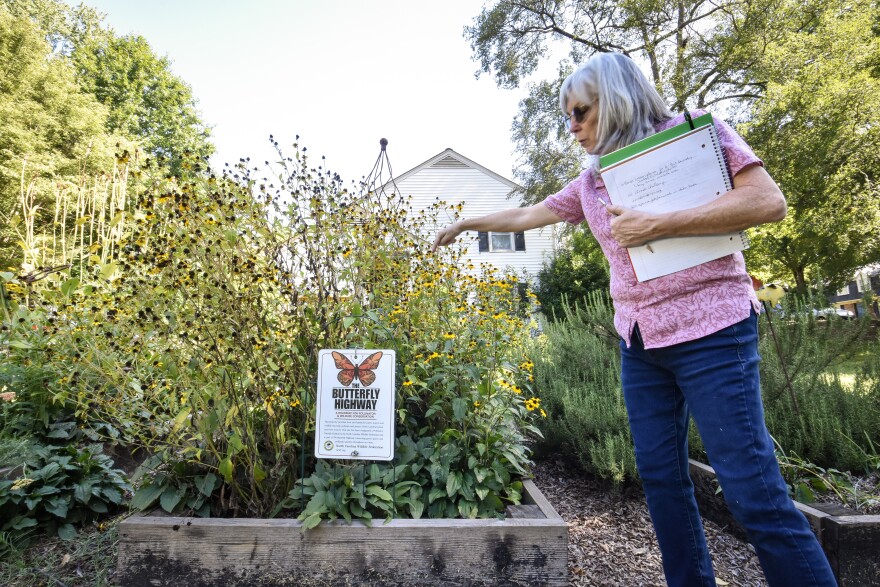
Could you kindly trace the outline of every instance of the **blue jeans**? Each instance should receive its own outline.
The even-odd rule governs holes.
[[[757,349],[757,316],[753,313],[748,319],[700,339],[662,348],[645,350],[636,325],[629,349],[621,342],[623,392],[635,446],[637,466],[661,552],[666,579],[669,587],[712,586],[716,585],[688,466],[688,421],[692,415],[733,516],[746,530],[771,587],[837,586],[828,561],[804,516],[794,507],[776,461],[773,443],[766,428],[759,386],[759,357]]]

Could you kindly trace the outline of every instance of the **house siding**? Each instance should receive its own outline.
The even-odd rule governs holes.
[[[451,150],[446,151],[401,176],[395,183],[401,195],[411,197],[410,204],[414,210],[426,210],[439,201],[452,205],[462,203],[461,217],[470,218],[477,217],[520,205],[521,201],[517,195],[518,185],[481,167]],[[533,280],[545,262],[551,261],[555,252],[556,228],[550,226],[525,232],[525,251],[497,251],[479,252],[477,232],[465,232],[458,239],[466,248],[465,258],[477,266],[483,263],[490,263],[500,269],[510,269],[519,272],[525,271]],[[452,221],[452,216],[438,218],[438,224],[430,228],[432,241],[438,230]]]

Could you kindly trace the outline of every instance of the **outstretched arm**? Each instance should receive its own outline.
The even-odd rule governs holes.
[[[617,217],[611,220],[611,234],[622,247],[638,246],[650,241],[666,237],[713,234],[721,234],[746,229],[760,224],[782,220],[787,212],[785,198],[774,181],[761,165],[751,165],[740,171],[733,179],[734,188],[711,203],[690,209],[662,214],[650,214],[618,206],[608,206],[608,210]]]
[[[452,244],[461,233],[467,231],[510,232],[519,232],[560,222],[563,220],[542,203],[540,203],[529,207],[521,208],[513,208],[476,218],[463,219],[445,227],[439,231],[432,247],[434,251],[440,246],[446,246]]]

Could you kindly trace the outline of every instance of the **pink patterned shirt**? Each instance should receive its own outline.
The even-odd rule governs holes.
[[[615,310],[615,327],[628,346],[633,328],[638,323],[645,348],[665,347],[706,336],[747,318],[753,308],[759,313],[760,307],[740,252],[695,267],[639,283],[636,278],[627,251],[612,238],[610,230],[611,214],[607,212],[598,199],[610,200],[603,181],[592,169],[588,169],[559,192],[545,199],[544,204],[559,217],[576,225],[586,220],[609,261],[611,270],[610,288]],[[763,164],[741,137],[726,122],[716,119],[715,124],[732,176],[751,164]],[[680,115],[657,126],[655,130],[660,131],[683,122],[684,116]],[[694,111],[693,118],[705,112]]]

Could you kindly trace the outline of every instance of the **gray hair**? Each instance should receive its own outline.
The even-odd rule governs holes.
[[[596,156],[609,153],[655,133],[654,126],[674,116],[663,99],[632,59],[620,53],[598,53],[565,79],[560,90],[559,107],[568,114],[569,104],[580,104],[588,106],[598,102],[597,135]]]

